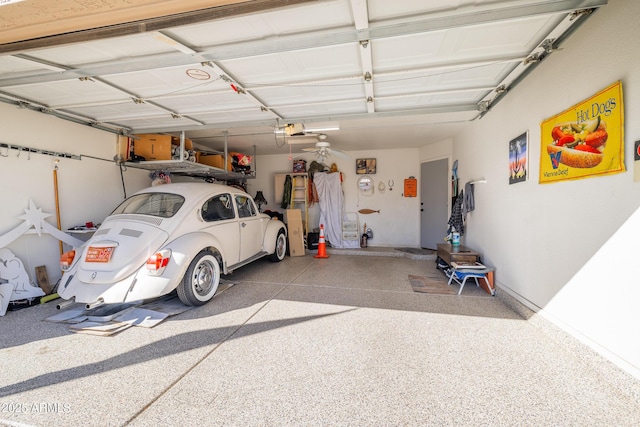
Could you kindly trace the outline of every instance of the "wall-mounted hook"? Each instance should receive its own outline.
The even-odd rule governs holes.
[[[9,145],[5,147],[6,149],[6,153],[4,154],[0,153],[0,156],[3,157],[9,157],[9,151],[11,147],[10,145]]]

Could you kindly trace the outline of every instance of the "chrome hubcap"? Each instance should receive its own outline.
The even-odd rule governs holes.
[[[199,266],[194,275],[193,280],[195,290],[200,294],[204,295],[208,293],[212,286],[212,280],[214,273],[213,268],[210,263],[206,262],[199,265]]]

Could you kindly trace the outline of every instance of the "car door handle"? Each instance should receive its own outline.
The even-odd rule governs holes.
[[[247,224],[244,222],[242,223],[241,224],[241,225],[243,228],[246,227]]]

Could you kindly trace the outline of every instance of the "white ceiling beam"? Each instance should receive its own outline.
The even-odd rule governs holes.
[[[525,77],[537,64],[553,51],[551,48],[555,42],[570,32],[572,26],[577,24],[581,17],[569,14],[557,25],[553,29],[538,46],[532,50],[530,54],[514,67],[508,75],[504,77],[494,90],[487,93],[479,103],[484,105],[488,108],[481,113],[486,113],[488,109],[519,81]]]
[[[159,31],[155,31],[150,33],[153,38],[183,53],[190,55],[195,55],[197,52],[191,48],[180,42],[174,38],[167,35]]]
[[[356,30],[360,30],[369,28],[369,20],[368,15],[367,0],[351,0],[351,7],[354,19],[354,22]]]
[[[362,76],[365,95],[365,100],[368,113],[375,113],[374,97],[372,51],[371,40],[359,40],[359,49],[361,64]],[[351,8],[354,19],[354,23],[357,31],[367,30],[369,27],[369,21],[367,4],[367,0],[351,0]]]
[[[483,14],[481,9],[458,15],[432,14],[415,18],[412,22],[399,23],[381,22],[367,28],[354,31],[353,29],[317,31],[306,34],[295,34],[277,37],[277,43],[272,39],[243,42],[219,46],[204,47],[195,55],[168,54],[150,55],[142,59],[117,60],[107,64],[94,64],[56,74],[40,75],[25,75],[11,76],[0,80],[0,87],[62,80],[86,76],[113,75],[154,69],[197,64],[201,62],[211,61],[215,62],[230,59],[255,56],[358,42],[362,40],[372,41],[380,38],[397,37],[409,34],[423,33],[475,25],[479,25],[540,15],[565,14],[575,10],[599,7],[607,4],[607,0],[566,0],[541,2],[533,5],[521,5],[496,9],[488,9]]]
[[[458,104],[456,105],[449,105],[383,112],[378,111],[372,114],[366,113],[356,113],[337,116],[295,117],[289,118],[284,121],[289,122],[307,122],[341,120],[349,121],[350,120],[392,117],[405,117],[408,115],[427,115],[447,113],[458,113],[477,112],[477,104]],[[225,121],[227,122],[211,123],[205,124],[204,126],[192,127],[187,126],[183,127],[170,126],[164,127],[159,127],[135,128],[133,133],[142,133],[146,130],[150,129],[159,133],[198,130],[216,129],[231,128],[238,127],[239,123]],[[244,127],[274,126],[273,120],[259,120],[255,121],[248,121],[240,123]]]
[[[18,54],[14,55],[11,55],[11,57],[27,63],[31,65],[31,66],[35,66],[39,68],[60,73],[68,70],[69,68],[65,67],[26,55],[22,54]]]
[[[372,47],[370,42],[360,41],[360,52],[361,64],[363,72],[363,80],[365,95],[365,100],[368,112],[373,113],[375,112],[374,97],[374,91],[372,55]]]
[[[280,115],[270,109],[262,100],[257,97],[248,89],[244,88],[241,82],[239,82],[225,70],[213,61],[209,61],[202,64],[213,68],[214,72],[220,76],[225,81],[229,84],[230,88],[240,95],[246,96],[253,102],[263,111],[272,114],[272,119],[283,119]]]

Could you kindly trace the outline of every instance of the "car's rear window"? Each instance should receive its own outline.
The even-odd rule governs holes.
[[[176,214],[185,201],[184,197],[180,195],[168,193],[144,193],[132,196],[128,198],[117,207],[112,213],[112,215],[119,214],[139,214],[155,216],[166,218],[171,217]]]

